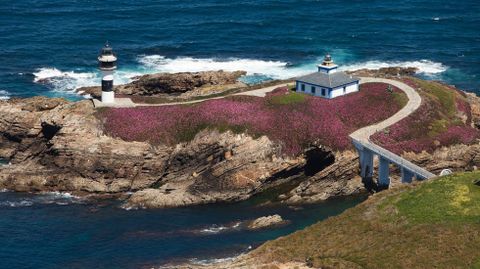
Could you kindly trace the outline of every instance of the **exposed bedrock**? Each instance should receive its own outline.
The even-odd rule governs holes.
[[[130,83],[123,85],[116,86],[115,90],[117,94],[148,96],[154,96],[179,95],[188,92],[194,92],[189,95],[200,95],[222,90],[226,88],[237,86],[243,86],[244,84],[237,81],[242,76],[247,74],[243,71],[228,72],[219,70],[219,71],[185,72],[172,74],[168,73],[162,73],[150,74],[137,77]],[[101,96],[101,91],[100,87],[87,87],[78,89],[78,91],[97,97]]]
[[[206,130],[198,134],[192,141],[172,146],[161,145],[155,146],[142,142],[129,142],[104,135],[101,122],[95,117],[95,111],[90,101],[71,103],[61,99],[50,99],[42,97],[0,102],[0,157],[9,159],[10,165],[0,167],[0,187],[20,191],[65,191],[89,194],[119,194],[133,192],[132,196],[127,200],[125,206],[138,208],[151,207],[168,207],[207,203],[235,201],[246,199],[267,189],[297,180],[306,174],[314,174],[335,161],[331,150],[318,146],[313,146],[305,151],[305,155],[293,158],[281,157],[281,145],[273,142],[265,136],[254,138],[245,134],[235,134],[231,132],[220,133],[214,130]]]
[[[359,76],[374,77],[388,77],[409,76],[413,76],[418,72],[418,68],[412,67],[383,67],[385,68],[373,69],[360,69],[349,73]]]
[[[337,196],[349,195],[364,192],[365,188],[358,174],[358,155],[353,151],[336,152],[322,146],[313,144],[297,157],[286,157],[281,154],[282,145],[264,136],[255,138],[245,134],[223,133],[213,130],[203,130],[191,142],[174,145],[154,145],[144,142],[130,142],[104,135],[101,121],[95,116],[95,110],[90,100],[72,103],[61,99],[41,97],[0,101],[0,158],[8,158],[10,165],[0,167],[0,187],[20,191],[66,191],[81,194],[131,194],[123,206],[134,208],[170,207],[219,202],[229,202],[243,200],[267,191],[287,203],[313,203]],[[471,145],[456,145],[440,148],[432,153],[404,153],[404,157],[437,174],[443,169],[449,168],[455,171],[476,170],[480,165],[480,144]],[[480,109],[472,109],[473,121],[478,121]]]

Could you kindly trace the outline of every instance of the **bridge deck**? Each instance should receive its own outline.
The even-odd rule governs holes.
[[[354,143],[362,148],[365,148],[397,165],[406,169],[424,179],[435,177],[435,175],[424,169],[387,150],[377,145],[370,141],[370,136],[392,125],[409,116],[420,107],[422,101],[420,95],[413,88],[402,82],[390,79],[362,77],[360,83],[378,82],[392,85],[397,87],[403,91],[407,96],[409,100],[407,104],[402,109],[392,116],[385,120],[380,122],[360,129],[350,134],[350,136]]]
[[[419,177],[423,179],[427,179],[435,177],[436,175],[430,172],[425,169],[418,166],[403,158],[402,157],[387,150],[370,142],[363,142],[359,140],[352,138],[353,142],[358,145],[371,151],[375,154],[381,156],[386,159],[400,167],[402,167],[415,174]]]

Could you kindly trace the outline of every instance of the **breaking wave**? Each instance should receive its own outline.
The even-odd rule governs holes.
[[[22,197],[10,197],[4,201],[0,201],[0,208],[5,207],[29,207],[35,205],[35,204],[48,205],[52,204],[59,205],[79,204],[85,201],[81,198],[73,195],[69,193],[55,192],[45,192],[38,194],[27,197],[28,198]],[[6,190],[2,190],[2,192],[9,192]]]
[[[267,61],[251,59],[243,59],[231,58],[227,59],[195,58],[189,57],[169,58],[159,55],[151,55],[147,56],[140,56],[139,61],[146,70],[157,72],[165,72],[169,73],[182,72],[192,72],[212,70],[218,70],[233,71],[242,70],[247,72],[248,76],[257,76],[264,80],[269,79],[286,79],[310,73],[316,71],[316,65],[321,61],[312,62],[293,66],[286,62],[280,61]],[[361,69],[376,69],[388,67],[413,67],[418,69],[418,73],[423,74],[438,74],[446,71],[449,68],[441,63],[426,60],[420,60],[416,61],[368,61],[344,65],[340,65],[340,70],[353,71]]]
[[[9,92],[4,90],[0,90],[0,101],[2,100],[6,100],[10,99],[10,94]]]
[[[78,88],[98,85],[101,82],[97,74],[92,72],[84,72],[66,71],[62,71],[56,68],[41,68],[34,72],[34,83],[42,83],[47,85],[54,91],[72,92]]]
[[[384,62],[380,61],[369,61],[361,63],[357,63],[344,66],[339,68],[343,70],[353,71],[361,69],[377,69],[391,67],[401,67],[405,68],[409,67],[413,67],[418,69],[417,73],[429,75],[438,74],[446,71],[449,68],[441,63],[435,62],[428,60],[421,60],[417,61],[388,61]]]
[[[284,61],[269,61],[253,59],[230,58],[224,59],[182,57],[170,58],[160,55],[144,55],[138,57],[139,66],[132,68],[120,68],[115,74],[115,84],[123,84],[131,82],[136,77],[142,75],[161,72],[169,73],[186,72],[211,71],[219,70],[232,71],[242,70],[247,72],[247,76],[241,79],[245,82],[250,83],[256,83],[273,79],[286,79],[314,72],[320,60],[298,65],[292,65]],[[100,85],[101,78],[99,72],[95,71],[90,72],[70,71],[65,71],[49,67],[39,68],[34,74],[34,83],[42,83],[50,87],[52,91],[61,92],[74,93],[77,88]],[[370,61],[355,63],[344,65],[340,65],[340,70],[352,71],[360,69],[377,69],[387,67],[413,67],[418,68],[418,73],[426,75],[435,75],[446,71],[449,68],[441,63],[425,60],[419,60],[417,61]],[[8,93],[4,91],[0,91],[0,95],[5,99]]]
[[[238,255],[232,257],[220,258],[203,259],[195,258],[190,259],[190,261],[192,264],[204,266],[217,264],[221,263],[230,262],[232,261],[240,255],[242,254],[238,254]]]
[[[56,68],[45,67],[37,69],[37,72],[33,73],[35,83],[39,83],[48,85],[52,91],[59,92],[76,93],[76,90],[83,87],[100,86],[101,78],[99,72],[87,72],[65,71],[60,70]],[[115,73],[115,82],[118,84],[124,84],[132,81],[132,78],[143,74],[142,72],[136,71],[126,71],[120,70]]]
[[[235,223],[225,226],[217,225],[213,225],[211,226],[200,230],[199,233],[204,234],[216,234],[229,231],[235,230],[239,230],[241,227],[242,222],[235,222]]]
[[[141,56],[138,61],[147,69],[154,70],[158,72],[165,72],[169,73],[184,72],[213,71],[217,70],[232,71],[236,71],[241,70],[245,71],[250,75],[260,74],[279,79],[288,78],[303,74],[309,71],[305,69],[296,67],[289,67],[288,62],[278,61],[268,61],[252,59],[226,58],[228,59],[197,58],[187,57],[169,58],[159,55],[151,55],[147,56]]]
[[[24,199],[26,200],[14,201],[1,201],[0,204],[0,208],[3,207],[29,207],[33,205],[34,204],[33,201],[32,201],[28,199]]]

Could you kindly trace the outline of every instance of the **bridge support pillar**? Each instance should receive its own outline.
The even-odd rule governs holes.
[[[382,187],[388,187],[390,184],[389,171],[389,167],[390,161],[385,158],[381,156],[379,156],[379,166],[378,175],[379,173],[378,185]]]
[[[361,173],[361,177],[364,178],[371,178],[373,175],[373,152],[364,148],[360,151]]]
[[[402,183],[411,183],[413,179],[414,174],[410,171],[402,167],[401,170],[401,175]]]

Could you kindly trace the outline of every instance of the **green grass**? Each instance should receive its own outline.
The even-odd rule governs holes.
[[[430,132],[429,130],[428,135],[430,138],[434,138],[440,134],[446,131],[447,131],[449,125],[449,121],[445,119],[440,119],[433,121],[429,126]]]
[[[403,108],[408,102],[408,97],[402,92],[393,92],[392,94],[394,99],[399,106]]]
[[[438,101],[446,112],[449,117],[454,116],[457,110],[456,108],[456,104],[455,100],[456,96],[456,92],[441,84],[437,82],[427,81],[421,80],[416,78],[415,81],[419,86],[420,88],[424,89],[425,92],[433,97]]]
[[[216,130],[222,133],[229,131],[231,131],[236,134],[245,133],[249,127],[242,125],[232,125],[224,123],[220,124],[198,123],[200,124],[185,126],[179,126],[176,133],[175,138],[176,138],[175,143],[179,143],[192,141],[198,133],[206,129],[211,130]],[[258,134],[252,133],[252,137],[257,138],[260,136]]]
[[[260,261],[266,262],[277,261],[281,262],[294,261],[303,262],[307,260],[317,268],[480,268],[480,184],[476,183],[480,176],[480,171],[453,175],[414,185],[408,185],[376,194],[363,203],[335,217],[330,218],[287,236],[268,242],[249,254]]]
[[[306,99],[306,95],[304,94],[291,91],[287,94],[274,96],[269,100],[270,104],[275,105],[289,105],[293,104],[304,103]]]
[[[473,223],[480,223],[480,186],[473,183],[480,178],[480,173],[463,173],[451,176],[447,176],[425,184],[418,188],[404,193],[399,197],[399,201],[395,203],[396,208],[400,211],[400,215],[404,216],[408,219],[409,223],[434,223],[438,222]]]
[[[480,255],[477,260],[473,263],[472,268],[473,269],[480,269]]]

